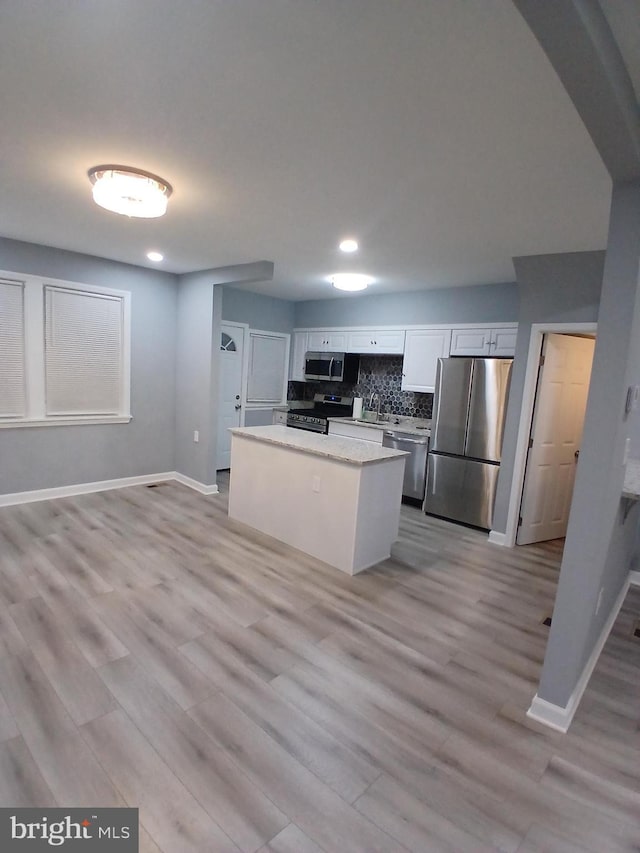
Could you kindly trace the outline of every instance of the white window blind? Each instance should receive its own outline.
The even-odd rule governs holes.
[[[85,291],[67,289],[46,285],[44,306],[46,415],[116,415],[122,410],[123,354],[123,298]]]
[[[283,336],[274,336],[250,332],[250,348],[247,402],[254,402],[277,403],[282,401],[286,377],[287,338]]]
[[[24,417],[26,409],[24,330],[24,283],[0,280],[0,417]]]

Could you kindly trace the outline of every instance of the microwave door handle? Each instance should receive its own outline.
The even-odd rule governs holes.
[[[329,371],[329,379],[333,379],[333,369],[334,357],[332,356],[330,360]]]

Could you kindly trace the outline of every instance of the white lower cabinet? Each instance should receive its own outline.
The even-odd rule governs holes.
[[[450,354],[451,336],[451,329],[423,329],[406,330],[405,338],[405,349],[403,363],[402,390],[425,392],[435,392],[436,373],[438,358],[446,357]]]
[[[356,423],[351,423],[337,422],[329,420],[329,435],[333,435],[340,436],[373,442],[378,444],[382,444],[383,434],[383,430],[365,425]]]

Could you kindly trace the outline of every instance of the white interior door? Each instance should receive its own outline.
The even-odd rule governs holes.
[[[230,468],[231,450],[231,435],[228,430],[232,427],[240,426],[242,411],[242,382],[244,339],[244,328],[223,323],[221,327],[220,366],[220,377],[218,407],[217,442],[216,466],[217,470]]]
[[[595,340],[560,334],[547,334],[544,339],[543,350],[544,362],[539,371],[530,445],[527,461],[521,508],[521,521],[516,538],[517,544],[526,544],[565,536],[568,522],[589,386]]]

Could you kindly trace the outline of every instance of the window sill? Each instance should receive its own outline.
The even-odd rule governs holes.
[[[120,424],[129,423],[133,418],[129,415],[125,416],[101,416],[79,417],[52,417],[45,419],[26,419],[4,420],[0,420],[0,429],[15,428],[41,427],[83,425]]]

